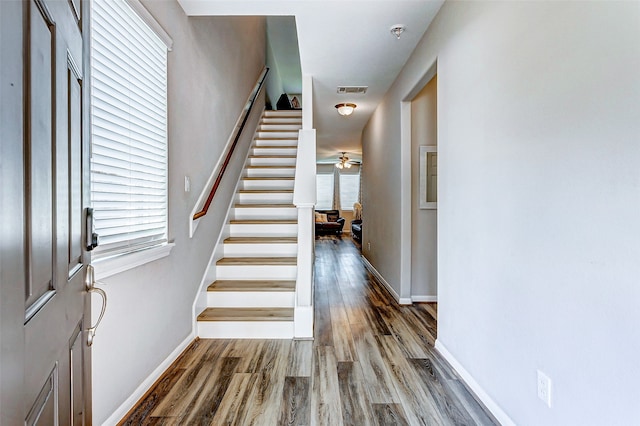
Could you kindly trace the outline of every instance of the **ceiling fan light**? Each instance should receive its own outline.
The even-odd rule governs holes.
[[[351,115],[356,107],[356,104],[350,103],[340,103],[336,105],[335,106],[335,107],[340,115],[343,116],[347,116]]]

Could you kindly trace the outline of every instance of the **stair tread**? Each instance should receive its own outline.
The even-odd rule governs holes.
[[[296,155],[250,155],[249,158],[254,159],[292,159],[296,158]]]
[[[277,145],[257,146],[255,145],[251,148],[256,149],[286,149],[288,150],[293,149],[297,149],[297,147],[296,146],[286,145]]]
[[[284,244],[297,243],[297,237],[261,237],[258,236],[254,237],[229,237],[224,240],[224,243],[229,244],[246,244],[250,243],[261,244]]]
[[[256,137],[255,139],[256,141],[265,140],[298,140],[298,137]]]
[[[297,220],[293,219],[284,219],[286,220],[278,219],[233,219],[229,221],[232,224],[261,224],[265,225],[270,224],[297,224]]]
[[[293,169],[296,167],[293,165],[248,165],[244,168],[257,169],[275,169],[280,168]]]
[[[292,265],[296,265],[297,261],[297,257],[225,257],[217,261],[216,265],[266,265],[270,266],[285,265],[285,266]]]
[[[280,177],[276,177],[271,176],[267,177],[243,177],[243,180],[265,180],[269,181],[274,180],[293,180],[296,178],[287,176]]]
[[[293,321],[294,312],[294,308],[206,308],[198,317],[198,321]]]
[[[295,208],[295,204],[288,204],[276,203],[272,204],[266,203],[250,203],[248,204],[235,204],[234,208]]]
[[[208,291],[221,292],[225,291],[248,292],[256,291],[257,292],[283,292],[294,291],[296,282],[292,280],[288,281],[280,280],[217,280],[208,286]]]
[[[293,189],[265,189],[245,190],[243,189],[238,191],[239,193],[254,194],[262,194],[260,193],[268,194],[289,193],[293,193]]]

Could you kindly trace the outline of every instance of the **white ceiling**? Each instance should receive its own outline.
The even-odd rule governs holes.
[[[404,65],[413,50],[444,1],[439,0],[270,0],[178,0],[188,15],[209,16],[295,16],[297,29],[302,73],[314,77],[314,126],[317,130],[317,162],[336,161],[340,151],[346,151],[352,159],[361,159],[361,131]],[[341,95],[336,93],[337,86],[369,86],[366,95]],[[334,105],[341,102],[352,102],[358,104],[355,112],[350,117],[342,117],[337,114]],[[399,41],[390,32],[390,28],[397,24],[403,24],[406,28]]]

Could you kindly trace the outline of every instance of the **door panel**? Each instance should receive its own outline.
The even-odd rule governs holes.
[[[22,330],[24,350],[24,371],[21,392],[25,407],[22,419],[27,424],[58,425],[77,425],[90,424],[91,420],[87,390],[90,385],[88,362],[90,351],[86,344],[86,329],[90,320],[90,304],[84,282],[89,257],[83,244],[83,208],[88,196],[82,179],[87,152],[83,117],[84,93],[83,59],[85,55],[81,30],[76,10],[81,3],[64,0],[30,0],[22,2],[25,25],[22,29],[26,51],[24,58],[25,111],[24,160],[25,192],[24,196],[26,273],[23,285],[26,296],[25,319]]]
[[[52,79],[54,74],[52,57],[54,56],[53,24],[40,7],[30,7],[29,20],[30,31],[29,38],[30,66],[28,90],[29,94],[29,140],[26,163],[30,166],[27,187],[29,199],[28,243],[29,247],[29,282],[26,293],[26,306],[29,307],[48,293],[50,299],[53,288],[53,208],[52,150],[53,146],[53,88]]]

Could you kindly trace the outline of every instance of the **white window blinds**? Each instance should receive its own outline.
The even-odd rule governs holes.
[[[167,46],[131,8],[125,0],[93,0],[92,5],[91,56],[91,131],[92,135],[91,154],[91,194],[96,228],[100,244],[94,252],[94,258],[101,258],[135,251],[167,243]]]
[[[317,174],[317,194],[316,209],[325,210],[332,209],[333,189],[333,174]]]
[[[340,174],[340,196],[341,210],[353,210],[353,204],[358,201],[359,191],[360,178],[359,174]]]

